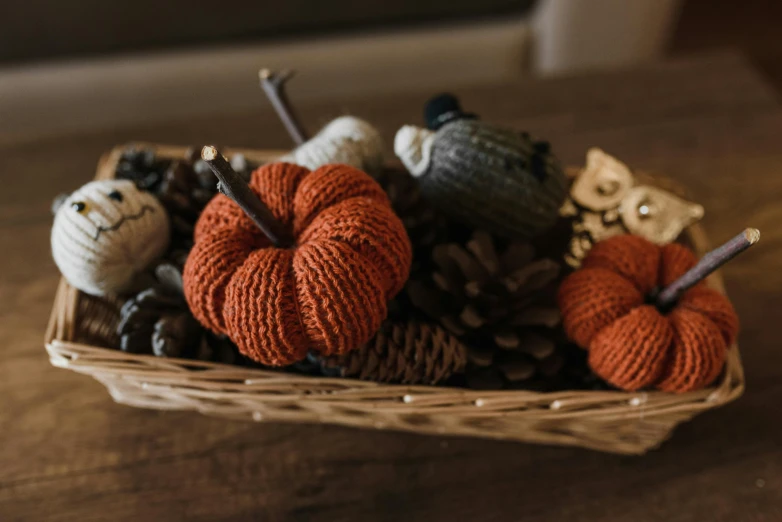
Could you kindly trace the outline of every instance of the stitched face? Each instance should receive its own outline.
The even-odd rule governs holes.
[[[165,211],[156,198],[149,193],[138,190],[132,182],[124,180],[105,180],[88,183],[70,195],[57,210],[51,236],[53,257],[61,272],[74,287],[93,295],[103,295],[127,290],[135,275],[163,253],[169,242],[169,222]]]

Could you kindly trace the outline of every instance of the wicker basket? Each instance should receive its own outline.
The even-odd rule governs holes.
[[[129,354],[109,347],[117,344],[115,330],[120,302],[92,297],[76,290],[63,279],[59,285],[45,341],[52,365],[90,375],[105,385],[116,402],[133,406],[158,409],[195,410],[205,414],[257,421],[318,422],[369,428],[403,430],[429,434],[473,436],[549,444],[571,445],[624,454],[640,454],[663,443],[676,425],[705,410],[712,409],[740,397],[745,386],[738,348],[734,346],[730,351],[722,379],[712,388],[683,394],[670,394],[656,391],[633,393],[614,391],[566,391],[547,393],[524,391],[483,391],[443,387],[388,385],[343,378],[323,378],[231,366],[214,363]],[[98,180],[112,177],[123,146],[102,157],[97,173]],[[687,239],[701,255],[709,248],[703,230],[697,225],[686,230]],[[156,146],[157,153],[164,157],[183,157],[185,148]],[[242,151],[249,159],[263,161],[278,155],[273,151]],[[714,274],[708,284],[724,292],[720,278]]]

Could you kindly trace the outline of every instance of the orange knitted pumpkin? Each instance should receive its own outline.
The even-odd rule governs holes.
[[[671,392],[684,392],[703,388],[717,378],[723,368],[727,349],[734,343],[738,330],[738,318],[730,302],[725,296],[701,283],[686,291],[671,310],[660,311],[647,301],[655,291],[670,284],[695,265],[697,260],[692,252],[679,244],[658,246],[638,236],[624,235],[610,238],[595,245],[584,261],[582,267],[564,280],[559,290],[558,300],[566,333],[571,340],[589,351],[589,364],[597,375],[618,388],[632,390],[652,387]]]
[[[384,190],[365,173],[345,165],[327,165],[312,171],[293,164],[277,163],[261,167],[252,174],[250,188],[266,205],[282,225],[293,231],[295,245],[290,248],[276,248],[239,206],[224,195],[217,195],[205,208],[196,225],[193,246],[183,272],[185,296],[194,315],[206,328],[228,336],[245,356],[267,365],[287,365],[302,359],[310,349],[328,355],[343,354],[367,342],[379,327],[387,312],[387,301],[401,290],[408,276],[412,258],[411,246],[402,223],[393,212]]]

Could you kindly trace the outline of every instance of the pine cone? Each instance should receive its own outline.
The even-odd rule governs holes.
[[[154,150],[150,148],[139,148],[132,146],[126,149],[122,154],[115,169],[115,177],[118,179],[126,179],[134,182],[140,189],[155,192],[163,179],[163,175],[170,164],[171,160],[156,157]]]
[[[435,384],[443,382],[453,375],[463,373],[466,362],[466,349],[457,339],[439,326],[418,322],[396,323],[387,321],[371,341],[356,350],[344,355],[320,358],[319,363],[323,372],[329,375],[392,383],[411,384]]]
[[[555,289],[561,266],[549,259],[535,259],[533,246],[525,243],[513,243],[497,246],[493,237],[483,232],[474,232],[466,242],[436,245],[430,253],[436,270],[430,277],[410,281],[405,289],[412,305],[456,335],[467,346],[469,365],[467,373],[468,384],[477,387],[498,387],[536,377],[547,377],[557,373],[563,364],[554,337],[560,319],[555,300]]]
[[[117,326],[117,333],[120,338],[120,349],[129,353],[152,354],[162,357],[192,358],[230,363],[241,364],[243,359],[236,348],[227,339],[219,338],[204,330],[191,314],[183,295],[181,268],[169,262],[163,262],[154,269],[154,280],[153,284],[126,301],[120,311],[120,320]]]
[[[414,249],[414,261],[413,272],[419,268],[419,261],[427,259],[427,254],[435,243],[445,240],[448,236],[448,225],[445,217],[433,208],[422,196],[417,180],[407,172],[404,168],[391,166],[383,169],[376,179],[386,192],[395,212],[403,222]]]

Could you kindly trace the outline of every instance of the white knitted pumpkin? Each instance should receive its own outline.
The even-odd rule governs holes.
[[[170,234],[169,220],[164,208],[152,194],[139,190],[132,182],[124,180],[103,180],[88,183],[66,198],[56,213],[51,235],[52,254],[56,264],[69,283],[80,290],[92,295],[116,294],[129,290],[137,274],[149,266],[151,262],[162,255],[168,246]]]
[[[360,119],[350,116],[343,116],[333,120],[316,135],[308,141],[278,160],[293,163],[314,170],[321,166],[332,163],[347,164],[369,173],[376,172],[383,166],[383,143],[379,132],[370,124]]]

